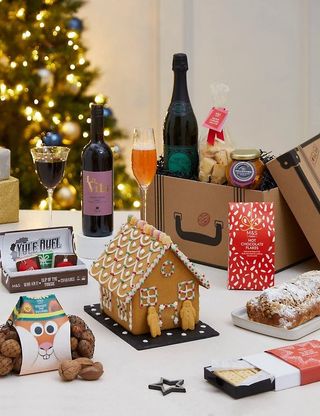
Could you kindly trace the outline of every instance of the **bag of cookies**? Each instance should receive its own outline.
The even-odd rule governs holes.
[[[199,148],[200,152],[199,157],[200,161],[199,168],[199,180],[203,182],[209,182],[218,184],[222,184],[226,183],[226,169],[230,161],[230,154],[233,149],[229,135],[228,130],[225,126],[229,111],[227,107],[227,98],[230,89],[227,85],[220,83],[215,83],[210,86],[212,93],[214,105],[210,111],[208,116],[203,124],[204,128],[205,128],[201,138]]]

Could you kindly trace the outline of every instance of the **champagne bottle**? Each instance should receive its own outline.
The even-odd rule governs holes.
[[[163,131],[164,145],[164,161],[165,169],[170,173],[174,175],[186,178],[198,178],[198,166],[199,162],[198,151],[198,128],[196,119],[191,104],[188,93],[186,73],[188,69],[187,54],[179,53],[174,54],[172,68],[174,72],[174,84],[171,102],[165,119]]]
[[[97,237],[103,237],[112,234],[113,228],[113,155],[111,149],[104,140],[103,111],[103,106],[94,104],[91,107],[91,116],[90,139],[89,143],[85,146],[82,152],[82,227],[84,236]]]

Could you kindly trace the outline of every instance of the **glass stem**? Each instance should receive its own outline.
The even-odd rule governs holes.
[[[145,221],[146,221],[146,203],[147,191],[148,187],[146,186],[141,186],[140,190],[141,196],[141,219]]]
[[[47,190],[48,192],[48,202],[49,218],[49,227],[52,227],[53,223],[52,214],[52,209],[53,193],[54,189],[51,188]]]

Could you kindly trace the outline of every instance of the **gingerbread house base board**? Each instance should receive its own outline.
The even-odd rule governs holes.
[[[169,330],[164,330],[160,336],[153,338],[149,334],[141,335],[134,335],[129,332],[111,318],[106,315],[101,309],[100,304],[84,305],[84,311],[112,332],[137,350],[143,350],[187,342],[214,337],[220,334],[208,325],[200,321],[196,325],[195,330],[191,331],[184,331],[180,328],[176,328]]]

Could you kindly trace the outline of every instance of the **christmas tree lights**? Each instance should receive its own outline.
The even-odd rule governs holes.
[[[88,140],[90,125],[90,103],[107,104],[108,99],[102,92],[91,96],[86,92],[97,76],[97,70],[91,68],[90,63],[85,57],[87,50],[81,39],[84,22],[75,15],[84,2],[80,0],[0,0],[0,20],[7,23],[0,26],[0,145],[10,148],[12,155],[13,175],[20,179],[20,188],[21,208],[31,208],[45,209],[47,205],[45,192],[35,175],[29,148],[43,144],[50,145],[66,145],[71,147],[64,180],[56,190],[54,200],[54,209],[80,209],[80,164],[81,150]],[[113,150],[115,162],[115,209],[135,209],[139,207],[139,199],[135,180],[129,177],[126,171],[119,140],[125,138],[122,132],[117,126],[117,122],[110,107],[106,107],[104,136]]]

